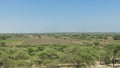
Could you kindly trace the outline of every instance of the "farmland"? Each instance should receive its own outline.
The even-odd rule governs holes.
[[[120,49],[120,33],[20,33],[14,33],[12,34],[0,34],[0,66],[3,68],[61,68],[65,67],[70,68],[88,68],[92,67],[99,68],[103,66],[112,68],[113,67],[117,67],[119,68],[119,63],[120,53],[119,55]],[[100,67],[97,67],[98,66]]]

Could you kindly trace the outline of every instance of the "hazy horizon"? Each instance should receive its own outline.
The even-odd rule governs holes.
[[[62,32],[120,32],[120,11],[119,6],[120,8],[120,1],[118,0],[0,0],[0,33],[43,33]]]

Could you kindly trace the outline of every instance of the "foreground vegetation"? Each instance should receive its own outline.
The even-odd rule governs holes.
[[[74,64],[76,68],[85,67],[90,67],[91,65],[95,65],[97,61],[101,62],[101,64],[108,64],[112,63],[111,59],[112,59],[114,55],[114,58],[119,58],[120,54],[119,55],[120,45],[108,45],[103,48],[99,48],[94,46],[88,45],[63,45],[55,44],[53,45],[21,45],[14,47],[12,46],[0,47],[0,62],[1,66],[5,66],[5,68],[10,68],[19,67],[23,66],[22,67],[26,66],[28,67],[37,66],[41,67],[46,66],[50,68],[56,68],[60,65],[57,64]]]
[[[120,44],[118,43],[113,43],[117,41],[119,41],[119,34],[78,34],[74,33],[76,34],[32,34],[32,38],[31,39],[31,35],[21,34],[2,34],[0,38],[0,66],[6,68],[36,68],[44,68],[42,67],[49,68],[61,68],[62,66],[79,68],[83,67],[84,68],[89,68],[94,65],[98,62],[105,65],[113,64],[113,68],[114,67],[116,63],[120,63]],[[27,41],[27,43],[26,45],[24,41],[28,40],[33,39],[33,41],[39,41],[37,40],[44,41],[41,39],[45,39],[43,38],[47,37],[47,39],[56,39],[54,40],[61,39],[59,40],[63,39],[63,41],[67,41],[69,43],[68,40],[69,40],[72,42],[77,40],[82,41],[84,40],[84,42],[77,44],[79,43],[76,43],[65,44],[65,42],[61,42],[64,44],[57,44],[53,43],[49,44],[28,44],[28,43],[32,43]],[[111,43],[104,43],[104,44],[100,41],[108,41]],[[50,42],[45,40],[46,43],[48,42]],[[111,42],[111,41],[115,41],[112,43]],[[91,42],[86,42],[89,41]]]

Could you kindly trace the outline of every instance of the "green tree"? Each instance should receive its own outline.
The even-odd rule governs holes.
[[[1,43],[0,41],[0,46],[6,46],[6,43],[2,41]]]
[[[74,64],[76,64],[76,68],[80,68],[81,65],[87,66],[90,67],[90,66],[95,64],[95,62],[97,59],[97,54],[93,52],[93,48],[91,47],[77,46],[72,46],[70,47],[69,47],[65,49],[65,55],[66,53],[65,57],[65,61],[68,62],[70,62]]]
[[[106,51],[108,56],[111,58],[112,58],[113,68],[114,68],[116,58],[119,58],[120,56],[120,44],[110,44],[112,45],[108,45],[104,47]]]
[[[95,37],[93,42],[96,47],[99,47],[100,45],[99,39],[96,37]]]
[[[59,57],[57,53],[57,50],[56,50],[52,48],[47,48],[45,49],[41,52],[38,53],[39,60],[42,61],[40,62],[47,65],[48,63],[48,65],[54,61],[57,61],[55,60],[59,59]]]
[[[18,51],[16,54],[15,59],[18,60],[28,60],[30,56],[26,53],[22,51]]]

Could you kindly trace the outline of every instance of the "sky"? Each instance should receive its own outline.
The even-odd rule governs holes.
[[[0,33],[39,33],[56,32],[120,32],[120,0],[0,0]]]

